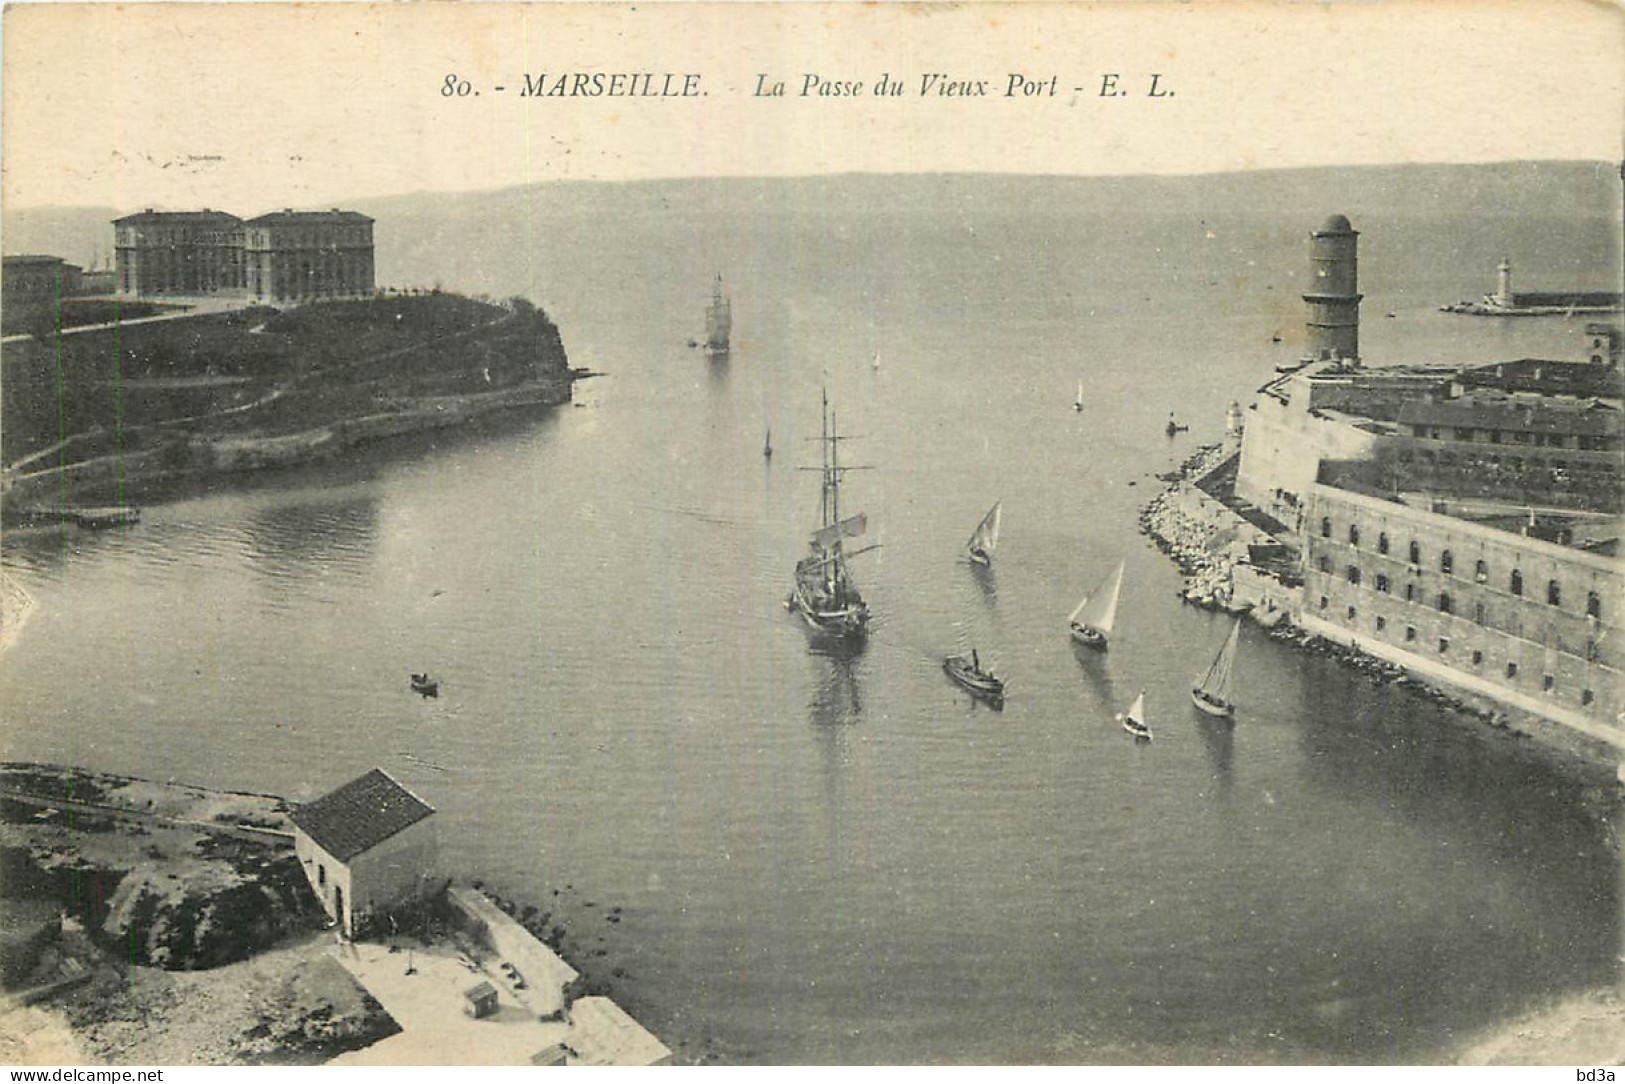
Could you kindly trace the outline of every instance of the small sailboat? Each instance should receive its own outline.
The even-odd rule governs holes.
[[[1118,714],[1117,718],[1124,729],[1135,737],[1137,741],[1151,741],[1152,733],[1145,719],[1145,694],[1143,689],[1136,698],[1127,713]]]
[[[969,559],[972,563],[990,567],[992,553],[997,545],[1002,517],[1002,500],[999,500],[988,512],[980,522],[967,543],[967,551]]]
[[[1088,646],[1105,649],[1114,624],[1125,566],[1121,560],[1101,588],[1081,601],[1069,617],[1069,629],[1074,640]]]
[[[959,655],[950,656],[944,660],[943,668],[950,678],[979,698],[983,699],[996,710],[1002,710],[1004,697],[1004,683],[990,670],[981,668],[977,652],[973,648],[970,657]]]
[[[879,350],[876,350],[873,355],[871,365],[872,371],[878,372],[881,367],[881,358]]]
[[[1231,718],[1234,713],[1234,705],[1230,699],[1230,688],[1234,657],[1238,641],[1241,622],[1238,617],[1218,653],[1206,671],[1195,679],[1191,692],[1192,702],[1201,711],[1220,718]]]
[[[1077,387],[1077,391],[1073,407],[1075,412],[1081,412],[1084,406],[1083,395],[1083,382],[1080,380]]]
[[[1180,432],[1188,430],[1189,426],[1178,422],[1174,413],[1171,411],[1166,427],[1166,433],[1170,438]]]
[[[422,673],[411,673],[410,678],[410,686],[413,691],[418,693],[425,698],[438,698],[439,680],[431,677],[428,672]]]
[[[764,458],[772,459],[773,451],[771,441],[771,430],[769,426],[764,437],[764,445],[763,452]]]

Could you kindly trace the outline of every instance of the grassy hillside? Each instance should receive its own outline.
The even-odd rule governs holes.
[[[3,355],[3,462],[10,468],[22,461],[25,473],[113,454],[144,451],[208,437],[278,436],[348,419],[398,411],[412,398],[493,392],[548,380],[568,380],[568,365],[558,331],[546,314],[519,300],[500,306],[452,295],[434,294],[320,303],[282,312],[258,308],[7,343]]]

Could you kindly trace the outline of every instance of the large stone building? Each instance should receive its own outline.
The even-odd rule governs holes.
[[[222,294],[272,302],[289,302],[369,295],[375,290],[372,219],[353,211],[296,212],[289,209],[245,221],[224,211],[158,212],[151,209],[114,220],[118,291],[126,296],[205,295]]]
[[[419,898],[436,885],[436,838],[432,816],[435,810],[380,769],[374,769],[330,793],[296,808],[289,816],[295,827],[295,851],[322,906],[348,937],[366,930],[369,919],[376,913]]]
[[[1310,262],[1317,286],[1303,297],[1308,306],[1309,360],[1264,384],[1248,411],[1235,494],[1291,529],[1301,525],[1306,494],[1330,461],[1381,460],[1392,472],[1393,488],[1607,511],[1620,509],[1621,447],[1625,433],[1619,332],[1603,325],[1587,325],[1590,361],[1520,360],[1469,368],[1410,365],[1367,367],[1358,358],[1357,236],[1343,216],[1334,214],[1312,237]]]
[[[290,209],[253,218],[242,225],[246,293],[255,300],[296,301],[364,295],[374,290],[373,219],[353,211],[295,212]]]
[[[1305,576],[1300,622],[1308,630],[1375,655],[1441,684],[1490,698],[1625,750],[1625,642],[1621,638],[1621,607],[1625,605],[1625,577],[1613,546],[1583,547],[1572,533],[1568,545],[1318,483],[1310,488],[1305,517]]]
[[[114,220],[116,268],[119,292],[128,296],[199,295],[242,290],[241,218],[223,211],[158,212],[150,209]]]
[[[1317,285],[1303,296],[1309,308],[1310,359],[1264,383],[1247,414],[1233,494],[1249,519],[1262,511],[1276,538],[1298,551],[1303,585],[1283,604],[1307,630],[1402,666],[1410,673],[1540,725],[1552,724],[1625,751],[1625,645],[1619,641],[1625,579],[1619,559],[1625,444],[1620,336],[1611,326],[1589,325],[1587,361],[1524,359],[1463,369],[1422,366],[1366,367],[1357,356],[1356,233],[1336,214],[1313,236],[1311,262]]]

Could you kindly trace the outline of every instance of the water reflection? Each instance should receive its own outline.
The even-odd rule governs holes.
[[[997,578],[992,566],[971,562],[970,567],[972,580],[977,586],[987,607],[991,610],[996,608],[998,591],[997,586]]]
[[[812,697],[809,706],[811,723],[822,729],[849,726],[860,721],[862,710],[860,687],[855,670],[857,658],[861,653],[861,645],[849,645],[841,640],[809,647],[809,654],[821,671],[814,678]]]
[[[336,569],[354,573],[364,569],[376,547],[379,532],[377,497],[368,491],[329,499],[282,503],[258,508],[247,516],[243,527],[252,555],[258,559],[253,566],[273,579],[306,580]]]
[[[1228,792],[1232,782],[1232,765],[1234,734],[1234,726],[1232,720],[1218,719],[1201,713],[1193,707],[1192,712],[1196,717],[1204,751],[1214,778],[1221,792]]]

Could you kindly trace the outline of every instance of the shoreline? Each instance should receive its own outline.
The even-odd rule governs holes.
[[[29,617],[37,605],[34,599],[14,577],[0,569],[0,657],[16,642]]]
[[[571,371],[562,377],[541,379],[498,391],[455,396],[423,397],[396,411],[335,420],[297,432],[269,434],[213,434],[185,439],[188,464],[172,465],[173,454],[165,446],[129,455],[99,457],[8,479],[7,517],[26,513],[34,503],[46,503],[67,484],[73,487],[76,505],[116,499],[125,504],[135,499],[161,499],[168,489],[192,483],[330,463],[347,452],[421,434],[457,428],[486,419],[533,409],[551,411],[572,401],[573,381],[598,375]],[[33,502],[26,495],[39,491]]]
[[[449,961],[454,997],[467,986],[466,960],[478,959],[499,986],[497,965],[517,949],[510,935],[491,933],[492,922],[522,927],[573,981],[552,995],[564,1008],[540,1018],[585,1064],[617,1064],[617,1058],[658,1055],[658,1038],[627,1047],[636,1020],[615,1026],[619,1041],[600,1028],[612,985],[633,977],[590,947],[584,921],[595,913],[618,929],[624,909],[572,903],[555,888],[554,913],[508,903],[475,880],[471,891],[490,900],[488,917],[466,913],[467,877],[448,878],[443,893],[425,895],[386,936],[337,940],[297,858],[289,802],[275,795],[153,780],[56,764],[0,762],[0,838],[9,915],[29,930],[0,958],[0,1049],[53,1050],[58,1057],[94,1061],[314,1064],[336,1059],[363,1065],[404,1047],[403,1029],[420,1042],[428,1035],[419,994],[407,994],[408,1017],[394,1014],[402,989],[380,976],[398,973],[389,958],[414,945],[425,974]],[[130,990],[140,989],[168,1008],[153,1026],[133,1030],[126,1024]],[[693,1043],[688,1056],[714,1062],[722,1058],[711,1041]],[[521,982],[508,992],[510,1011],[526,1012],[529,996]],[[568,936],[578,963],[555,955]],[[545,987],[545,968],[526,972]],[[249,1004],[236,991],[246,987],[256,994]]]
[[[1501,703],[1436,683],[1356,646],[1330,640],[1293,622],[1299,587],[1281,574],[1283,566],[1259,567],[1240,556],[1252,544],[1283,546],[1274,536],[1235,511],[1230,504],[1204,490],[1204,485],[1224,474],[1238,453],[1228,440],[1200,447],[1175,469],[1158,477],[1165,485],[1140,511],[1139,528],[1176,566],[1185,580],[1179,594],[1186,603],[1239,616],[1263,628],[1272,639],[1332,660],[1379,683],[1396,685],[1419,697],[1430,699],[1466,721],[1539,742],[1542,747],[1600,769],[1613,763],[1583,737],[1538,719],[1525,718]],[[1625,806],[1625,776],[1616,775],[1613,807]],[[1619,818],[1609,816],[1607,821],[1618,848]],[[1223,491],[1222,479],[1214,491]]]

